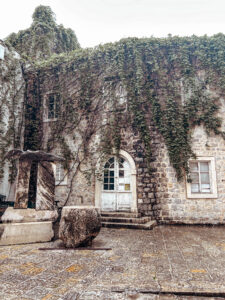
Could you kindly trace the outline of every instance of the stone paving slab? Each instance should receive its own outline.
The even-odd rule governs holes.
[[[18,300],[52,300],[59,299],[63,300],[86,299],[164,299],[225,299],[225,227],[189,226],[158,226],[151,231],[139,230],[102,228],[100,233],[93,243],[92,247],[113,248],[109,251],[69,250],[50,250],[44,251],[38,249],[43,247],[50,248],[62,246],[60,241],[36,244],[5,246],[0,246],[0,299],[9,300],[13,299]]]

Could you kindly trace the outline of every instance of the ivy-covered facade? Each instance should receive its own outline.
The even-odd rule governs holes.
[[[6,199],[13,202],[15,189],[16,167],[15,162],[9,162],[3,159],[8,151],[14,148],[23,148],[24,126],[24,116],[25,110],[24,103],[25,81],[23,77],[23,67],[21,57],[12,48],[7,46],[4,42],[0,40],[0,199]]]
[[[103,45],[90,49],[75,47],[73,51],[50,55],[44,60],[37,59],[35,63],[25,64],[23,75],[26,85],[25,93],[24,150],[43,150],[62,155],[65,159],[64,165],[56,165],[56,198],[59,206],[70,205],[95,205],[103,211],[133,211],[163,223],[205,223],[216,224],[225,222],[225,136],[224,132],[225,120],[224,116],[225,108],[225,37],[222,33],[209,37],[176,37],[140,39],[134,38],[124,39],[116,43]]]

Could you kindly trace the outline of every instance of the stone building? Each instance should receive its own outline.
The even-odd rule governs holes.
[[[5,154],[11,149],[16,148],[20,148],[23,146],[24,124],[24,102],[25,82],[23,77],[23,73],[21,59],[18,53],[14,51],[11,47],[7,46],[4,42],[0,40],[0,158],[0,195],[1,199],[6,199],[6,195],[8,201],[14,201],[15,186],[14,181],[16,175],[15,170],[15,165],[4,160]]]
[[[22,83],[26,83],[24,97],[25,109],[24,133],[19,141],[24,139],[23,150],[42,150],[65,157],[65,162],[56,164],[56,201],[58,206],[71,205],[94,205],[103,211],[118,212],[131,212],[140,216],[145,216],[162,223],[213,224],[225,223],[225,145],[224,136],[225,120],[224,116],[225,108],[224,46],[225,38],[222,33],[211,37],[192,37],[186,38],[170,37],[163,39],[125,39],[113,44],[109,44],[91,49],[78,49],[72,52],[56,55],[33,65],[25,66],[22,77],[21,69],[17,76],[21,77],[16,89],[22,93]],[[4,178],[0,186],[0,193],[8,197],[7,181],[9,172],[5,172]],[[22,110],[20,110],[17,127],[21,128]],[[0,60],[0,65],[4,65],[4,60]]]
[[[220,82],[215,84],[215,76],[225,76],[216,68],[217,74],[210,73],[210,78],[197,52],[189,56],[189,67],[193,67],[191,77],[186,77],[184,70],[179,71],[180,66],[170,61],[174,73],[170,74],[175,92],[171,91],[171,85],[165,92],[163,89],[170,67],[168,62],[162,66],[164,74],[154,70],[145,70],[147,63],[142,59],[140,67],[144,75],[141,79],[127,67],[128,78],[123,79],[124,75],[115,63],[118,52],[130,47],[130,53],[134,53],[143,43],[147,49],[158,40],[134,40],[123,40],[115,45],[108,45],[103,49],[78,52],[59,61],[53,61],[43,65],[37,70],[28,71],[26,75],[29,81],[27,92],[27,104],[36,103],[37,114],[36,125],[39,136],[39,148],[64,156],[68,163],[64,165],[57,165],[57,199],[60,205],[94,205],[104,211],[124,211],[138,213],[164,223],[208,223],[213,224],[224,223],[225,195],[225,165],[224,116],[225,106],[223,89]],[[157,116],[153,111],[153,95],[157,92],[157,101],[161,106],[161,120],[166,123],[164,131],[157,122]],[[161,41],[161,45],[172,51],[175,43],[180,50],[174,50],[175,55],[181,54],[183,40],[175,39],[168,45],[170,38]],[[161,80],[159,90],[155,91],[155,86],[148,87],[152,95],[146,95],[146,85],[150,84],[145,72]],[[32,133],[27,125],[25,134],[28,144]],[[189,121],[187,134],[183,125],[182,130],[176,127]],[[140,84],[140,95],[134,94],[139,88],[130,89],[138,83]],[[116,51],[109,60],[102,57],[110,52]],[[167,53],[163,52],[163,59],[168,59]],[[175,97],[168,103],[166,97]],[[38,83],[38,95],[34,90]],[[189,120],[184,118],[190,112]],[[181,159],[187,159],[187,166]],[[180,165],[180,170],[176,168],[176,163]],[[174,106],[174,112],[168,113]],[[185,175],[184,168],[189,168]],[[151,54],[150,60],[156,58]],[[218,40],[225,39],[221,35]],[[131,62],[123,60],[123,64]],[[190,145],[189,153],[185,153]],[[193,42],[190,37],[189,44]]]

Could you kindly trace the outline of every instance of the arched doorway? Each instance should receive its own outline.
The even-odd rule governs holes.
[[[125,151],[121,150],[118,156],[111,156],[105,163],[103,167],[103,174],[101,183],[98,179],[96,183],[95,204],[96,206],[101,208],[101,211],[124,211],[137,212],[136,182],[136,171],[135,164],[131,156]]]

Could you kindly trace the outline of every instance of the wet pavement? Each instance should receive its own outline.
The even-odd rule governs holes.
[[[42,247],[50,248],[62,246],[60,241],[26,245],[0,246],[0,299],[28,300],[32,299],[51,300],[60,299],[64,300],[87,299],[141,299],[145,300],[152,299],[225,299],[225,227],[191,226],[159,226],[150,231],[123,229],[112,229],[102,228],[100,234],[94,241],[92,247],[111,248],[113,250],[38,250]]]

